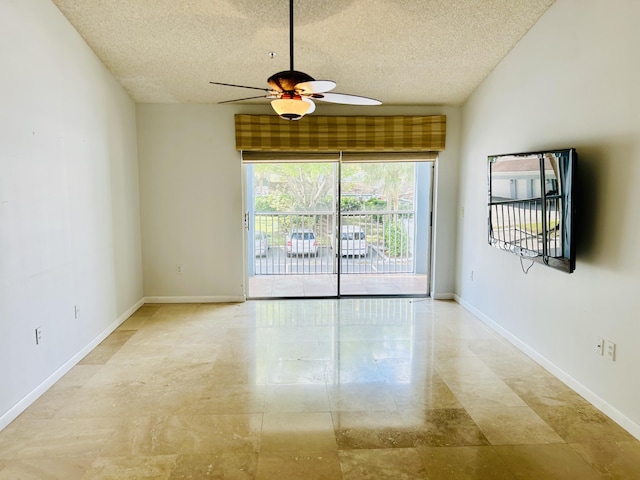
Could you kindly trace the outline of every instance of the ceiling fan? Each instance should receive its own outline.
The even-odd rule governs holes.
[[[294,70],[293,39],[293,0],[289,0],[290,25],[290,70],[276,73],[267,79],[268,88],[255,87],[216,82],[209,82],[212,84],[266,91],[266,94],[255,96],[219,102],[226,103],[262,98],[272,99],[271,104],[276,113],[282,118],[288,120],[298,120],[306,114],[312,113],[315,109],[314,99],[326,102],[353,105],[381,105],[380,101],[371,98],[353,95],[337,93],[327,93],[337,86],[335,82],[328,80],[316,80],[306,73]]]

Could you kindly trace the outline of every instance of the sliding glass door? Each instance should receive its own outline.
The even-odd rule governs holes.
[[[431,163],[409,162],[330,162],[263,162],[245,165],[247,193],[247,273],[249,298],[315,297],[390,295],[426,295],[428,291],[431,205]]]
[[[249,287],[248,296],[253,298],[276,297],[329,297],[337,295],[337,276],[332,239],[336,230],[336,194],[338,162],[324,162],[320,163],[263,163],[246,165],[246,172],[249,237],[255,240],[248,242],[248,267]]]
[[[339,291],[340,295],[425,295],[428,289],[431,195],[431,164],[414,162],[372,163],[342,163],[340,182],[340,261]]]

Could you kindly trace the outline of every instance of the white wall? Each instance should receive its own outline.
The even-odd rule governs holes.
[[[0,287],[0,430],[132,311],[142,298],[142,280],[135,105],[53,4],[47,0],[3,0],[0,4],[0,106]],[[42,327],[42,344],[35,346],[35,327]],[[74,316],[74,305],[79,307],[79,319]]]
[[[241,165],[235,147],[234,120],[232,106],[138,104],[138,121],[144,281],[144,291],[149,301],[241,301],[243,297],[243,261]],[[183,267],[183,273],[178,275],[175,267],[180,263]]]
[[[239,153],[235,149],[234,113],[273,113],[269,106],[194,105],[138,104],[137,109],[138,125],[144,278],[144,291],[148,301],[226,301],[241,300],[244,296],[243,193],[242,172]],[[447,299],[453,297],[458,162],[460,127],[460,107],[336,107],[318,106],[317,115],[430,115],[447,114],[447,143],[437,162],[435,198],[436,216],[433,295]],[[175,267],[183,264],[183,274],[177,274]]]
[[[637,50],[640,43],[640,2],[633,0],[558,0],[471,97],[463,109],[463,121],[456,291],[461,302],[497,327],[640,438],[640,381],[636,370],[640,364],[640,294],[640,217],[636,208],[640,205],[640,90],[640,57]],[[487,155],[576,146],[579,155],[577,269],[570,275],[536,264],[525,276],[517,257],[487,246]],[[595,338],[600,335],[617,343],[618,358],[613,363],[594,353]]]

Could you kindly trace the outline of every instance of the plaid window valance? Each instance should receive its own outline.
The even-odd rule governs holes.
[[[312,163],[335,162],[350,163],[354,162],[371,163],[380,162],[384,163],[395,162],[416,162],[433,161],[437,159],[438,152],[327,152],[323,153],[317,152],[289,152],[267,151],[241,151],[241,158],[243,163]]]
[[[287,122],[274,115],[245,115],[239,114],[235,116],[236,146],[238,151],[265,152],[431,152],[443,151],[445,147],[446,125],[446,116],[328,116],[311,115],[298,121]]]

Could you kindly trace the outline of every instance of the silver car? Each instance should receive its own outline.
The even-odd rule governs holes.
[[[318,249],[316,238],[314,232],[310,229],[292,229],[288,235],[286,247],[287,251],[287,256],[300,255],[316,256]]]
[[[366,256],[368,248],[367,246],[366,235],[363,229],[357,226],[347,225],[343,225],[341,230],[341,255],[345,257],[348,256]]]

